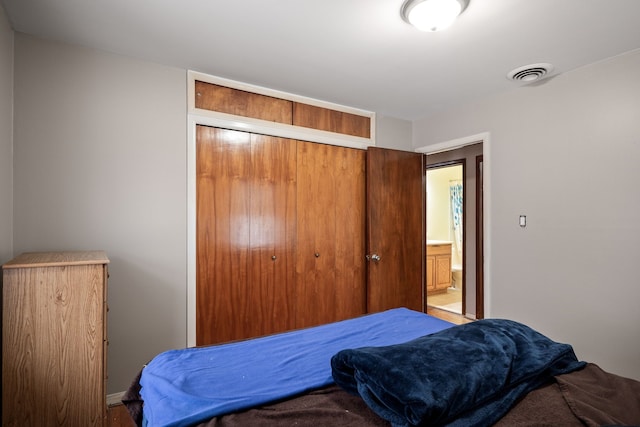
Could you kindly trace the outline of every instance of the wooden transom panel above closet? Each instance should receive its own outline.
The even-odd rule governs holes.
[[[371,118],[369,117],[303,103],[260,94],[250,92],[196,80],[195,85],[195,107],[206,110],[286,124],[341,134],[365,138],[371,138]]]

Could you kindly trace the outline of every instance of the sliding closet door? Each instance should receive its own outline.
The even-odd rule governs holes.
[[[296,300],[295,296],[296,192],[296,141],[270,136],[251,134],[251,159],[252,169],[250,211],[249,262],[249,281],[246,298],[253,306],[247,306],[248,330],[252,336],[265,335],[295,328]]]
[[[422,154],[371,147],[367,151],[367,252],[369,256],[367,280],[368,286],[368,312],[376,312],[397,307],[405,307],[423,312],[423,284],[424,234]]]
[[[198,126],[196,138],[197,190],[196,227],[196,345],[203,345],[248,338],[355,317],[366,313],[365,251],[365,152],[361,150],[299,141],[202,126]]]
[[[366,309],[366,294],[364,270],[364,193],[365,187],[364,154],[362,150],[312,143],[298,142],[297,250],[298,318],[297,327],[305,327],[344,319],[364,314]]]
[[[366,313],[366,262],[364,257],[365,249],[366,217],[365,209],[366,205],[366,151],[357,149],[339,147],[335,157],[334,172],[336,179],[335,205],[336,209],[336,287],[334,300],[336,320],[346,319]]]
[[[294,324],[295,246],[295,178],[295,141],[203,126],[197,126],[197,187],[196,344],[201,345],[253,337],[293,328]]]
[[[248,285],[248,272],[249,242],[251,146],[250,134],[198,125],[196,141],[197,170],[196,175],[197,197],[196,252],[196,345],[204,345],[237,338],[243,334],[248,315],[247,304],[230,304],[230,301],[245,293]]]

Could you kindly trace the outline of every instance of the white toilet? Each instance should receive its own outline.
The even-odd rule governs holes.
[[[455,289],[461,290],[462,288],[462,266],[457,264],[453,264],[451,268],[452,276],[452,280],[451,287]]]

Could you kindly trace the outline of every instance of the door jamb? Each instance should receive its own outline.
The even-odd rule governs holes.
[[[475,253],[476,257],[476,319],[484,319],[484,241],[485,231],[483,225],[484,202],[483,197],[483,193],[484,177],[482,168],[484,167],[483,160],[483,154],[476,156],[476,206],[476,227],[475,231],[476,239],[476,249]]]
[[[483,146],[483,204],[482,208],[483,234],[483,246],[482,250],[483,254],[483,286],[484,316],[490,318],[492,314],[491,305],[491,261],[492,257],[491,248],[491,142],[491,135],[489,131],[468,136],[427,145],[420,146],[414,150],[424,154],[430,154],[457,149],[465,146],[482,142]]]
[[[436,169],[460,165],[462,166],[463,198],[463,214],[467,209],[467,198],[465,195],[467,191],[466,178],[466,160],[465,158],[440,162],[432,164],[427,164],[426,155],[425,155],[424,167],[425,185],[426,183],[426,174],[429,169]],[[467,239],[466,220],[464,216],[463,217],[462,231],[463,229],[462,257],[461,261],[462,265],[462,300],[461,315],[464,316],[466,312],[466,295],[467,291],[466,278],[467,270],[466,266],[467,250]],[[426,292],[426,267],[425,265],[424,290],[424,304],[426,309],[428,299]],[[425,209],[426,207],[426,197],[425,199]],[[477,298],[477,288],[476,291],[476,300]],[[426,216],[426,208],[425,210],[425,218]]]

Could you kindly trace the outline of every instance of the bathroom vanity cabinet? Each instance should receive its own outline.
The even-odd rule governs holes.
[[[441,242],[437,241],[432,243],[428,242],[426,250],[426,266],[427,284],[426,282],[427,295],[436,293],[445,292],[447,288],[451,286],[451,270],[452,244],[449,242]]]

